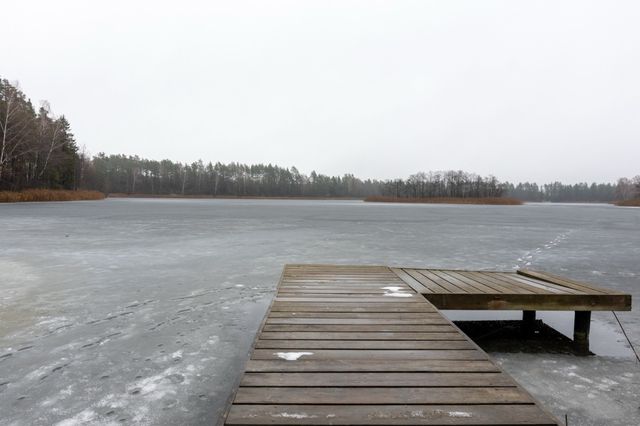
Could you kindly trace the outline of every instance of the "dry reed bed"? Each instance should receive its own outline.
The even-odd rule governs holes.
[[[521,205],[524,203],[517,199],[506,197],[453,197],[442,197],[408,198],[384,196],[372,196],[365,198],[365,202],[382,202],[405,203],[424,203],[447,204],[467,204],[490,205]]]
[[[616,201],[614,204],[618,206],[640,207],[640,198],[637,198],[633,199]]]
[[[100,200],[105,198],[103,193],[97,191],[77,190],[79,191],[63,190],[39,189],[27,189],[29,190],[17,191],[0,191],[0,203],[21,202],[57,201],[97,200]]]

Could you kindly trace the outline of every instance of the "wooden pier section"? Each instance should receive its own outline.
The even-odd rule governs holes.
[[[391,268],[405,283],[428,300],[438,309],[475,310],[523,310],[523,320],[530,325],[535,319],[537,310],[558,310],[575,312],[574,327],[574,341],[577,350],[588,354],[591,311],[631,311],[631,295],[618,292],[546,273],[526,270],[519,270],[515,272],[500,272],[399,268]]]
[[[567,283],[565,291],[547,281],[533,286],[537,290],[517,291],[518,285],[502,277],[469,276],[455,271],[427,273],[419,270],[379,266],[290,265],[284,269],[275,297],[258,334],[244,374],[224,420],[227,425],[554,425],[561,424],[499,367],[481,349],[440,313],[429,297],[446,308],[459,294],[466,294],[467,301],[492,290],[500,299],[481,299],[489,305],[503,307],[510,303],[520,309],[537,309],[531,300],[543,290],[555,294],[575,294]]]

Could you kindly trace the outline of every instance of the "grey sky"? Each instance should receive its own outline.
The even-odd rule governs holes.
[[[388,178],[404,177],[418,170],[462,169],[507,180],[607,181],[640,173],[640,1],[551,1],[329,2],[263,2],[123,1],[2,1],[0,32],[0,76],[17,81],[32,100],[49,99],[54,111],[68,116],[78,141],[92,152],[136,154],[155,159],[256,162],[273,163],[331,174],[353,173],[362,177]]]

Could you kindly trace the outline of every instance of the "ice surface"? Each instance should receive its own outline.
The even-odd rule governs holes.
[[[373,204],[351,201],[187,200],[109,199],[102,202],[45,203],[0,205],[0,425],[98,424],[211,425],[219,418],[236,382],[285,263],[384,264],[474,269],[509,269],[525,265],[606,285],[632,294],[639,301],[640,253],[639,210],[579,205],[469,206]],[[637,396],[640,392],[640,375],[632,357],[582,357],[547,355],[493,354],[529,389],[561,418],[568,412],[571,424],[624,426],[638,423]],[[592,340],[594,348],[604,335],[622,336],[611,313],[594,313]],[[618,314],[631,339],[640,348],[640,315],[635,311]],[[385,293],[404,293],[390,288]]]

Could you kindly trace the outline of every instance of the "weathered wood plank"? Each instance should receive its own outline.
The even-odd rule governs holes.
[[[249,360],[246,367],[246,372],[470,372],[500,372],[499,368],[488,360],[408,360],[402,360],[402,362],[390,362],[383,360],[350,360],[346,359],[330,360],[311,360],[302,358],[294,362],[281,359],[273,360]]]
[[[553,292],[548,289],[540,286],[531,286],[513,279],[514,278],[507,274],[503,275],[500,273],[489,273],[483,272],[482,275],[488,279],[492,280],[493,282],[497,282],[501,283],[511,289],[510,293],[523,294],[549,294]]]
[[[310,340],[327,340],[331,339],[344,340],[387,340],[391,341],[400,340],[453,340],[457,337],[463,340],[468,340],[453,327],[448,327],[442,327],[433,332],[330,332],[263,332],[259,335],[261,339],[274,339],[279,340],[283,339]]]
[[[256,341],[255,349],[278,349],[289,350],[294,349],[298,350],[325,349],[383,349],[390,350],[423,349],[436,350],[434,349],[449,350],[462,349],[469,350],[476,349],[473,345],[466,340],[433,340],[411,341],[359,340],[285,340],[265,339]]]
[[[279,294],[284,296],[311,295],[309,294],[318,295],[340,295],[345,294],[361,296],[374,295],[374,296],[381,295],[387,292],[383,288],[367,289],[345,289],[347,288],[339,289],[308,289],[310,288],[300,289],[287,288],[279,290]],[[408,286],[405,291],[410,289]]]
[[[229,425],[293,425],[389,425],[393,424],[404,425],[529,425],[543,426],[559,424],[536,406],[531,405],[397,405],[257,405],[240,404],[233,406],[227,419]]]
[[[511,282],[515,282],[519,285],[523,284],[529,288],[534,289],[540,289],[539,293],[570,294],[584,294],[584,292],[546,282],[529,278],[515,273],[496,273],[495,275],[503,279],[508,280]]]
[[[449,322],[443,318],[417,318],[413,319],[371,318],[318,318],[297,317],[293,318],[271,318],[267,320],[266,324],[306,324],[353,325],[357,324],[362,325],[389,325],[393,324],[398,325],[449,325]]]
[[[357,387],[361,388],[376,387],[425,387],[429,388],[446,387],[493,387],[516,386],[515,382],[508,376],[502,373],[486,373],[480,372],[462,373],[384,372],[370,373],[366,372],[314,373],[245,373],[240,386],[258,386],[313,387]]]
[[[236,404],[319,404],[349,405],[386,404],[419,404],[423,405],[434,404],[460,404],[461,400],[468,404],[482,405],[491,404],[532,404],[533,400],[529,395],[515,387],[496,387],[480,388],[458,387],[443,387],[438,389],[419,387],[378,388],[372,387],[363,392],[361,388],[339,387],[306,387],[302,393],[298,387],[241,387],[236,398]]]
[[[402,269],[405,273],[413,279],[417,281],[426,288],[432,293],[438,293],[449,292],[449,289],[432,280],[420,273],[416,270],[412,269]],[[401,279],[404,277],[400,277]]]
[[[310,351],[301,357],[308,360],[325,359],[351,359],[380,360],[384,359],[392,361],[413,360],[421,359],[424,360],[432,359],[455,360],[486,360],[488,356],[477,350],[337,350],[323,349]],[[252,359],[283,359],[289,352],[293,353],[295,351],[284,350],[280,351],[276,350],[256,349],[253,353]]]
[[[468,294],[469,292],[462,286],[460,287],[455,285],[438,275],[435,270],[416,270],[415,272],[423,276],[429,280],[444,288],[446,290],[452,293],[463,293]]]
[[[441,314],[434,312],[288,312],[272,311],[269,315],[270,318],[369,318],[373,319],[377,318],[382,319],[429,319],[442,318]]]
[[[622,295],[623,293],[618,292],[606,289],[599,288],[590,284],[576,281],[548,273],[524,269],[519,269],[517,273],[524,276],[537,279],[581,291],[587,293],[595,294]]]
[[[481,281],[496,288],[503,289],[502,293],[509,294],[535,294],[535,292],[527,286],[520,286],[510,281],[498,278],[495,273],[485,272],[464,272],[463,275],[469,276],[476,280]]]
[[[282,295],[275,298],[276,302],[309,302],[332,303],[353,303],[354,301],[358,301],[362,303],[398,303],[398,299],[402,299],[402,303],[423,303],[416,295],[411,294],[409,297],[389,296],[391,297],[383,296],[374,297],[370,296],[350,295],[342,295],[339,297],[332,297],[322,296],[314,297],[309,295],[301,296],[286,296]]]
[[[397,275],[408,285],[414,290],[418,293],[426,293],[433,292],[429,288],[425,286],[406,272],[400,268],[391,268],[392,271]]]
[[[468,279],[464,277],[456,275],[454,271],[438,270],[431,271],[436,275],[443,279],[468,293],[495,293],[494,290],[476,281]]]
[[[436,309],[431,305],[419,303],[413,303],[409,306],[403,303],[349,303],[331,304],[314,302],[302,303],[281,303],[275,302],[272,306],[271,310],[276,312],[280,311],[309,312],[400,312],[404,313],[413,312],[436,312]]]
[[[444,324],[422,325],[361,325],[353,324],[355,325],[299,324],[266,324],[263,328],[264,331],[270,332],[281,331],[279,332],[296,331],[336,332],[340,331],[349,332],[435,332],[443,330],[450,331],[450,326]]]
[[[525,288],[537,294],[584,294],[586,293],[539,280],[532,279],[513,273],[493,273],[492,276],[497,279],[510,284],[511,285],[521,288]]]

